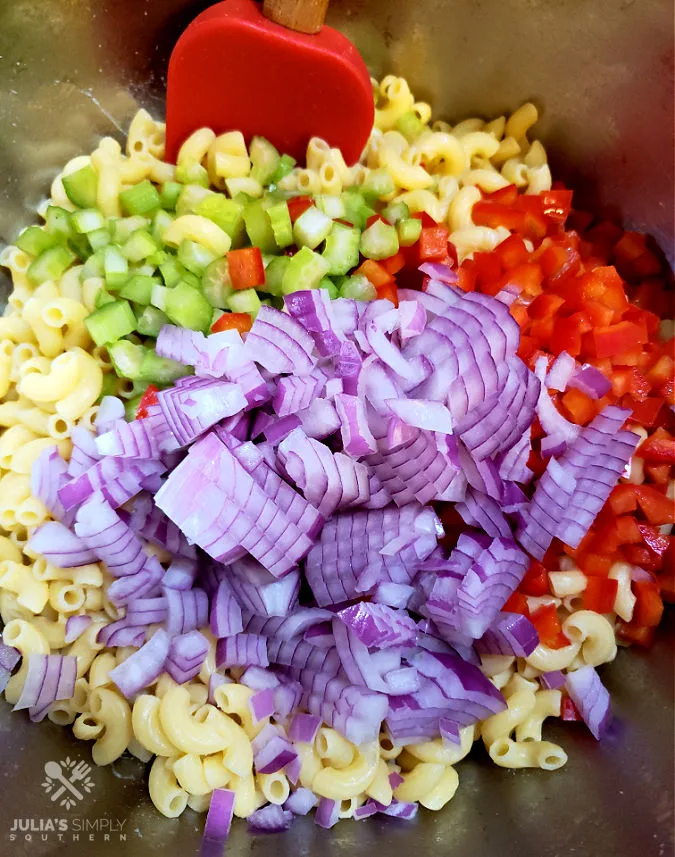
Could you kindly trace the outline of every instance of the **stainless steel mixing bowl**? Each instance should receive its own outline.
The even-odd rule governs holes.
[[[568,180],[594,211],[607,210],[633,226],[652,233],[673,261],[673,29],[671,0],[334,0],[328,20],[356,42],[373,74],[404,73],[416,93],[432,103],[438,115],[458,119],[473,114],[495,115],[531,98],[544,110],[538,131],[549,149],[556,174]],[[665,857],[673,855],[673,613],[669,614],[652,652],[625,651],[603,671],[620,723],[613,737],[598,745],[580,724],[550,727],[550,735],[569,750],[569,764],[557,773],[497,770],[480,751],[459,766],[460,790],[440,814],[422,812],[413,824],[386,820],[342,823],[327,833],[303,818],[284,836],[249,838],[244,823],[236,824],[228,846],[228,855],[343,857],[394,849],[401,854],[488,857]],[[75,154],[92,149],[101,133],[120,135],[139,103],[161,114],[167,56],[180,30],[209,3],[189,0],[0,0],[0,245],[33,220],[33,211],[60,165]],[[202,819],[190,811],[174,821],[158,816],[147,797],[142,765],[130,759],[92,772],[93,790],[69,810],[60,809],[42,787],[46,761],[88,758],[88,748],[49,722],[35,727],[0,703],[0,854],[9,857],[51,855],[82,857],[101,854],[193,854],[198,850]],[[37,830],[10,834],[28,819]]]

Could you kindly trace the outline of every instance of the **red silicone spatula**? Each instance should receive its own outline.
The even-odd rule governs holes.
[[[174,161],[181,144],[194,130],[206,126],[218,133],[240,129],[248,140],[256,134],[267,138],[282,152],[304,161],[306,145],[314,135],[341,149],[348,164],[358,161],[372,127],[374,107],[369,73],[356,49],[341,33],[322,25],[329,0],[265,0],[262,6],[252,0],[224,0],[202,13],[189,25],[176,44],[169,63],[167,94],[167,157]]]

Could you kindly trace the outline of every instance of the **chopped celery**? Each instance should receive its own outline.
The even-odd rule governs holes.
[[[161,245],[163,241],[162,236],[173,221],[174,218],[167,212],[161,209],[156,212],[156,213],[153,219],[152,226],[152,237]]]
[[[378,169],[369,171],[360,189],[361,194],[368,202],[372,203],[381,198],[389,196],[395,192],[396,186],[390,174],[384,169]]]
[[[190,368],[171,359],[158,356],[153,348],[145,348],[138,372],[137,380],[147,383],[152,383],[158,386],[165,386],[191,373]]]
[[[343,218],[346,212],[345,204],[342,198],[337,195],[324,194],[316,196],[316,204],[318,208],[331,218],[335,220]]]
[[[83,266],[80,273],[80,278],[81,282],[93,277],[98,278],[103,278],[105,274],[104,267],[104,255],[105,249],[99,249],[92,254],[86,261]]]
[[[17,238],[14,243],[22,251],[32,256],[38,256],[43,252],[55,246],[59,243],[59,238],[55,235],[38,226],[28,226]]]
[[[31,283],[38,285],[48,280],[58,280],[60,277],[76,258],[75,254],[67,247],[59,244],[43,251],[38,257],[33,260],[28,269],[27,276]]]
[[[116,378],[114,373],[107,372],[103,374],[101,389],[97,403],[100,403],[105,396],[111,396],[115,395]]]
[[[150,303],[153,287],[159,282],[151,276],[137,274],[130,277],[118,293],[120,297],[131,301],[138,304],[146,305]]]
[[[219,196],[206,187],[196,184],[187,184],[182,190],[176,203],[175,211],[178,216],[190,213],[196,213],[199,206],[204,199]]]
[[[140,229],[147,229],[150,224],[149,219],[138,215],[115,220],[112,233],[114,244],[122,245],[128,240],[133,233]]]
[[[196,213],[213,221],[230,236],[234,247],[240,244],[244,236],[244,221],[243,216],[244,206],[235,200],[227,198],[221,194],[212,194],[203,198],[196,207]]]
[[[291,173],[296,164],[296,160],[287,154],[282,154],[276,169],[270,179],[270,183],[275,184]]]
[[[179,246],[177,254],[177,258],[187,270],[201,277],[205,269],[217,258],[216,254],[197,242],[192,241],[188,239],[184,239]]]
[[[249,154],[252,165],[250,174],[252,178],[264,186],[270,182],[275,174],[280,163],[281,159],[277,150],[269,141],[262,137],[254,136],[249,147]]]
[[[120,203],[125,211],[131,215],[150,215],[161,206],[160,196],[156,188],[150,181],[146,179],[130,187],[119,194]]]
[[[397,226],[400,245],[406,247],[411,246],[419,240],[422,229],[422,220],[415,218],[404,218],[398,222]]]
[[[203,331],[207,330],[210,324],[212,313],[212,306],[202,292],[182,280],[176,286],[168,290],[165,296],[165,307],[160,307],[175,324],[192,330]]]
[[[105,224],[105,219],[101,212],[96,209],[81,209],[72,213],[71,217],[71,221],[76,232],[82,234],[86,234],[104,228]]]
[[[67,196],[72,203],[80,208],[92,208],[96,206],[97,200],[98,176],[93,166],[88,165],[68,175],[62,176],[62,183]]]
[[[293,227],[290,216],[288,205],[285,201],[281,201],[271,206],[267,209],[267,213],[277,246],[282,249],[293,243]]]
[[[178,283],[185,272],[184,266],[174,256],[170,256],[162,263],[160,263],[159,267],[162,278],[167,287],[173,287]]]
[[[359,229],[364,229],[367,221],[375,212],[366,202],[360,192],[355,188],[349,188],[342,193],[342,197],[345,207],[344,219],[350,222]]]
[[[399,116],[396,122],[396,128],[410,143],[421,135],[428,127],[425,125],[414,111],[409,111]]]
[[[246,312],[251,314],[254,319],[257,314],[261,305],[261,301],[259,296],[255,289],[248,289],[233,292],[227,300],[227,308],[234,312]]]
[[[96,292],[94,300],[94,305],[96,309],[98,309],[108,303],[114,302],[117,299],[103,288]]]
[[[293,227],[293,234],[296,244],[300,247],[304,246],[314,249],[323,241],[327,238],[333,226],[333,221],[315,206],[311,206],[297,218]]]
[[[348,227],[343,224],[335,223],[332,231],[328,237],[322,255],[328,265],[328,273],[335,276],[344,275],[359,263],[359,251],[360,233],[358,229]]]
[[[395,227],[380,220],[377,220],[362,233],[360,243],[360,252],[367,258],[378,260],[389,258],[398,252],[399,246],[398,234]]]
[[[114,290],[118,289],[125,283],[129,276],[128,265],[128,261],[118,248],[113,246],[108,246],[103,250],[104,268],[104,274],[108,288]]]
[[[201,290],[201,278],[197,275],[192,272],[186,270],[183,274],[181,278],[182,282],[186,283],[193,288]]]
[[[174,181],[167,181],[162,186],[160,194],[160,204],[163,209],[167,211],[175,211],[177,201],[184,186]]]
[[[153,306],[145,306],[142,311],[137,316],[137,321],[136,330],[140,335],[156,338],[163,326],[170,323],[168,318],[165,313]]]
[[[307,247],[303,247],[291,258],[282,279],[282,290],[285,295],[297,291],[316,288],[323,277],[328,273],[329,263],[320,255],[314,252]]]
[[[207,189],[210,183],[207,170],[200,164],[193,164],[185,165],[177,166],[175,177],[177,181],[187,185],[200,185]]]
[[[91,248],[94,252],[106,246],[111,243],[111,236],[108,228],[104,226],[104,227],[92,231],[87,234],[87,239]]]
[[[331,299],[336,299],[339,295],[339,291],[337,287],[329,277],[325,277],[318,283],[318,288],[321,289],[327,290]]]
[[[48,232],[61,240],[66,240],[71,235],[73,231],[71,219],[71,212],[57,206],[49,205],[45,214],[45,226]]]
[[[291,257],[285,256],[273,256],[265,270],[265,291],[273,295],[279,296],[283,294],[282,284],[284,275],[291,261]]]
[[[153,288],[151,296],[151,305],[162,311],[166,311],[166,302],[167,296],[172,289],[156,284]]]
[[[364,275],[357,275],[347,278],[342,284],[340,288],[340,297],[353,298],[357,300],[364,301],[374,300],[377,295],[376,289]]]
[[[262,200],[253,200],[246,205],[243,215],[246,231],[252,244],[259,247],[262,253],[273,253],[277,250],[277,246],[273,230],[268,217],[267,212]]]
[[[143,358],[145,349],[140,345],[135,344],[127,340],[123,339],[112,343],[108,347],[108,351],[115,371],[118,376],[134,380],[138,379],[141,365]]]
[[[147,230],[143,229],[139,229],[132,234],[122,248],[122,252],[125,258],[132,262],[139,262],[156,252],[159,248],[158,244]]]
[[[91,249],[87,237],[82,234],[74,233],[68,238],[67,245],[80,259],[87,259],[91,253]]]
[[[395,225],[399,223],[399,221],[409,218],[410,214],[407,204],[401,201],[391,203],[382,211],[382,215],[390,224]]]
[[[133,332],[136,326],[136,319],[129,303],[125,300],[115,300],[114,302],[106,303],[85,319],[85,324],[94,342],[98,345],[114,342]]]
[[[170,254],[164,250],[158,250],[157,252],[151,255],[145,260],[145,264],[154,268],[158,268],[163,264],[170,258]]]
[[[222,258],[216,260],[209,265],[204,272],[201,283],[202,289],[207,299],[212,307],[223,309],[225,308],[227,299],[233,291],[229,271],[229,266],[226,258]]]

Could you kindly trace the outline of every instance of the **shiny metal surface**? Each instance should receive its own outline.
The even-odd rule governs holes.
[[[328,20],[356,42],[373,73],[401,72],[441,116],[493,115],[532,98],[545,112],[539,129],[559,175],[569,179],[595,211],[613,210],[627,223],[651,232],[673,260],[673,6],[666,0],[432,0],[333,0]],[[283,837],[249,839],[244,823],[235,825],[227,855],[354,857],[384,848],[425,856],[443,854],[481,857],[669,857],[673,854],[674,713],[672,612],[652,653],[624,652],[603,671],[622,725],[611,740],[598,745],[578,723],[549,730],[569,751],[568,767],[554,774],[497,770],[482,753],[460,765],[460,790],[442,814],[424,813],[411,825],[391,821],[345,822],[326,834],[305,818]],[[0,0],[0,243],[7,241],[34,218],[32,212],[61,164],[74,155],[91,149],[102,132],[120,134],[139,103],[161,113],[164,74],[170,48],[182,27],[209,3],[186,0]],[[0,704],[0,856],[84,856],[121,853],[143,857],[161,849],[168,855],[197,853],[202,820],[189,810],[176,821],[159,817],[148,800],[141,766],[131,760],[94,772],[95,787],[76,809],[57,811],[41,787],[45,762],[65,757],[88,758],[87,748],[50,723],[35,727]],[[69,832],[8,836],[16,818],[65,818]],[[82,820],[90,822],[90,831],[71,837]],[[113,830],[124,821],[125,843]],[[113,825],[105,841],[105,820]]]

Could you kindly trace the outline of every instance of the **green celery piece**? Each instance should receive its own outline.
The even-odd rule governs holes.
[[[38,226],[28,226],[17,238],[14,243],[22,251],[32,256],[38,256],[43,252],[59,244],[59,237]]]
[[[153,306],[145,306],[141,312],[137,314],[137,323],[136,330],[140,335],[156,338],[163,326],[170,323],[169,318],[160,310]]]
[[[157,279],[147,275],[136,274],[131,276],[120,290],[119,297],[133,302],[139,304],[146,305],[150,303],[152,292],[154,285],[158,283]]]
[[[212,308],[209,302],[202,292],[181,280],[176,286],[168,290],[165,296],[165,304],[164,311],[171,321],[180,326],[197,331],[205,331],[209,329],[212,313]]]
[[[160,285],[155,285],[153,288],[151,298],[151,305],[163,312],[166,310],[166,300],[171,289]]]
[[[101,229],[105,227],[105,219],[101,212],[96,209],[81,209],[72,213],[71,218],[72,225],[77,233],[82,234],[87,234]]]
[[[116,246],[107,246],[103,251],[103,260],[104,274],[108,288],[114,290],[121,288],[128,278],[129,274],[129,270],[128,261]]]
[[[276,169],[270,180],[270,184],[276,184],[291,173],[296,164],[296,160],[287,154],[282,154]]]
[[[273,295],[278,296],[284,295],[282,286],[284,275],[291,261],[291,257],[287,256],[273,256],[265,270],[265,291]]]
[[[163,184],[159,195],[160,197],[160,204],[163,209],[167,211],[175,211],[177,201],[184,186],[178,182],[172,181],[168,181]]]
[[[158,386],[165,386],[174,382],[179,378],[191,374],[191,368],[168,358],[158,356],[153,348],[145,348],[139,370],[137,380],[147,383],[152,383]]]
[[[242,290],[233,292],[227,300],[227,308],[234,312],[246,312],[251,314],[254,320],[259,310],[262,303],[256,289],[250,289]]]
[[[163,244],[163,235],[174,219],[172,215],[160,208],[154,215],[152,223],[152,237],[159,245]]]
[[[201,277],[204,271],[212,262],[216,260],[217,256],[212,252],[199,243],[186,239],[181,242],[177,252],[177,258],[187,270]]]
[[[399,249],[399,243],[398,234],[395,227],[380,220],[377,220],[361,234],[360,247],[360,252],[367,258],[375,260],[382,260],[390,257],[396,254]]]
[[[80,278],[81,282],[92,277],[103,278],[105,274],[104,267],[104,256],[105,248],[101,248],[93,253],[85,262],[80,272]]]
[[[224,309],[227,305],[227,299],[232,294],[233,290],[231,283],[227,258],[225,257],[214,261],[207,267],[202,276],[201,287],[205,295],[211,306],[215,308]]]
[[[316,206],[327,215],[334,220],[342,219],[346,214],[345,204],[341,196],[329,194],[321,194],[316,197]]]
[[[124,407],[125,411],[125,419],[129,422],[134,422],[143,394],[139,393],[125,401]]]
[[[329,263],[320,255],[314,252],[307,247],[303,247],[291,258],[282,279],[282,290],[285,295],[297,291],[317,288],[320,281],[329,272]]]
[[[396,122],[396,129],[407,139],[409,143],[414,140],[427,130],[427,127],[421,120],[414,111],[409,111],[399,116]]]
[[[386,206],[382,212],[382,216],[392,225],[396,225],[401,221],[410,217],[409,209],[406,203],[400,201],[398,202],[393,202]]]
[[[96,293],[94,300],[94,305],[97,310],[106,304],[110,303],[115,302],[116,298],[104,289],[104,288],[100,288]]]
[[[347,278],[342,284],[340,288],[340,297],[351,298],[362,301],[367,301],[374,300],[377,296],[376,289],[364,275],[357,275]]]
[[[263,253],[273,253],[277,250],[277,246],[273,231],[271,226],[263,200],[252,200],[245,208],[243,214],[246,231],[250,240],[252,245],[258,246]]]
[[[103,227],[92,231],[87,234],[87,239],[92,250],[93,253],[105,247],[111,243],[111,238],[110,233],[107,227]]]
[[[147,230],[151,224],[148,218],[138,215],[116,219],[113,226],[112,235],[114,243],[121,245],[125,244],[132,234],[141,229]]]
[[[288,205],[284,200],[274,204],[267,209],[267,213],[276,243],[279,248],[285,248],[293,243],[293,227],[290,216]]]
[[[104,345],[118,340],[132,333],[136,326],[136,319],[129,303],[125,300],[115,300],[114,302],[106,303],[85,319],[85,324],[92,338],[97,345]]]
[[[84,260],[88,258],[91,253],[90,245],[86,235],[83,234],[73,233],[69,238],[67,242],[68,247],[81,259]]]
[[[97,403],[100,403],[103,398],[107,396],[115,396],[116,375],[112,373],[108,372],[103,374],[101,390]]]
[[[132,234],[122,247],[122,254],[131,262],[139,262],[156,252],[159,248],[157,243],[146,229],[140,229],[132,233]]]
[[[232,238],[232,247],[240,246],[245,234],[243,212],[245,207],[240,203],[221,194],[214,193],[203,198],[196,207],[196,213],[207,218],[215,223]]]
[[[71,217],[71,212],[58,206],[50,205],[47,209],[45,215],[45,227],[49,233],[53,235],[62,241],[66,241],[73,233]]]
[[[164,250],[159,250],[150,256],[145,260],[145,264],[154,268],[158,268],[163,264],[170,258],[170,254]]]
[[[175,211],[178,216],[190,213],[196,213],[200,205],[204,199],[213,197],[219,195],[207,187],[197,184],[188,184],[183,187],[176,203]]]
[[[123,378],[127,378],[133,381],[138,380],[145,349],[142,345],[135,344],[126,339],[122,339],[112,343],[108,346],[108,350],[114,370],[119,377]]]
[[[419,240],[422,229],[422,221],[417,218],[404,218],[398,222],[397,226],[400,245],[406,247],[412,246]]]
[[[197,275],[190,271],[186,270],[181,277],[181,281],[188,284],[190,286],[195,289],[201,290],[201,278]]]
[[[159,265],[160,272],[166,286],[169,287],[173,287],[178,283],[185,272],[184,266],[174,256],[170,256],[167,260]]]
[[[360,229],[365,229],[367,219],[376,212],[366,202],[360,192],[355,188],[349,188],[342,193],[342,197],[345,207],[344,219],[350,222],[356,227]]]
[[[62,178],[62,183],[67,196],[72,203],[80,208],[94,208],[97,202],[98,176],[92,165],[88,165]]]
[[[369,172],[360,188],[360,192],[366,201],[372,204],[379,199],[389,196],[395,192],[396,186],[390,174],[384,169],[377,169]]]
[[[328,265],[328,273],[332,276],[346,275],[351,269],[358,265],[359,259],[359,246],[361,233],[358,229],[348,227],[343,224],[335,223],[332,232],[328,235],[322,255]]]
[[[65,271],[76,259],[75,254],[68,247],[59,244],[44,251],[32,261],[27,271],[27,277],[33,285],[39,285],[48,280],[58,280]]]
[[[333,226],[333,221],[315,206],[311,206],[297,218],[293,227],[293,235],[296,244],[300,247],[308,247],[313,250],[329,236]]]
[[[209,187],[210,182],[207,170],[200,164],[193,164],[185,165],[177,166],[175,175],[176,181],[180,182],[186,185],[202,185],[205,189]]]
[[[251,178],[257,181],[263,186],[269,184],[278,169],[281,159],[278,151],[268,140],[262,137],[254,136],[249,147],[249,155],[252,163]]]
[[[319,289],[328,290],[330,299],[337,299],[339,296],[339,291],[337,287],[333,281],[328,277],[323,277],[319,283],[318,287]]]

